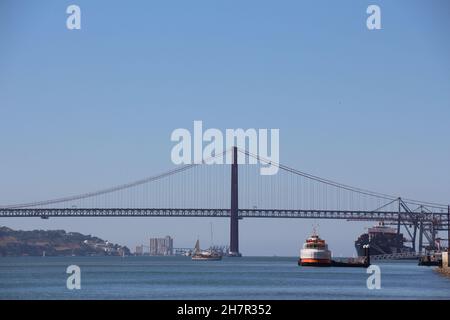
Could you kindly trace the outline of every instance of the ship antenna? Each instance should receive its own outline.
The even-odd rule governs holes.
[[[210,226],[211,238],[211,248],[213,245],[213,227],[212,222],[210,222]]]

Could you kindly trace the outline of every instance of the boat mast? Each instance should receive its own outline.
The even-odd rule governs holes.
[[[213,244],[213,229],[212,222],[210,222],[210,232],[211,242],[210,246],[212,250]]]

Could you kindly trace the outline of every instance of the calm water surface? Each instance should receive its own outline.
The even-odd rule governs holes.
[[[194,261],[187,257],[15,257],[0,258],[0,299],[450,299],[450,279],[437,274],[432,268],[418,267],[416,261],[404,262],[378,263],[381,269],[381,290],[368,290],[366,284],[368,276],[364,268],[310,268],[297,266],[297,258],[262,257],[225,258],[221,261],[208,262]],[[67,290],[66,285],[66,267],[73,264],[78,265],[81,269],[81,290]]]

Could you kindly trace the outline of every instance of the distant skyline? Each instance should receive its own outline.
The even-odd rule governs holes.
[[[104,1],[5,1],[0,2],[0,169],[0,205],[48,199],[91,191],[132,181],[173,168],[170,155],[173,144],[169,137],[176,128],[191,128],[194,120],[201,120],[207,128],[278,128],[280,132],[280,162],[309,173],[354,186],[404,197],[442,203],[450,203],[450,41],[450,4],[445,0],[419,1],[260,1],[135,1],[131,3]],[[172,235],[175,247],[193,246],[198,236],[203,243],[209,243],[211,221],[216,244],[228,244],[229,220],[218,218],[59,218],[50,219],[0,218],[0,224],[15,229],[62,229],[90,234],[133,248],[153,237]],[[371,223],[313,220],[245,219],[240,222],[240,247],[244,255],[296,255],[315,223],[336,255],[354,255],[354,241]],[[382,11],[382,30],[369,31],[366,27],[366,8],[371,4],[378,4]],[[67,30],[65,9],[71,4],[78,4],[82,11],[82,30]]]

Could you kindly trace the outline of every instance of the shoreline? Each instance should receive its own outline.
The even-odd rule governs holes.
[[[446,277],[450,279],[450,268],[445,268],[437,267],[439,268],[435,268],[434,271],[442,276]]]

